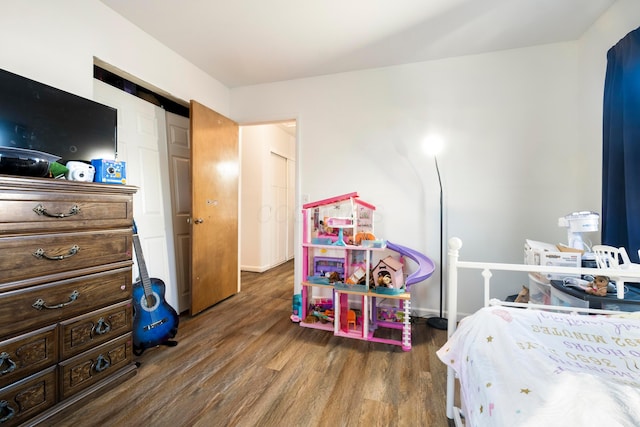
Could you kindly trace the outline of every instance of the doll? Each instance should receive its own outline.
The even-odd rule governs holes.
[[[605,276],[596,276],[593,281],[588,284],[585,290],[588,294],[599,296],[607,296],[607,290],[609,282],[609,278]]]

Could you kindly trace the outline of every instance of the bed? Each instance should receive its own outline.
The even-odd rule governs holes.
[[[627,271],[622,278],[620,270],[459,261],[459,251],[462,246],[460,239],[454,238],[449,241],[448,262],[448,340],[436,353],[447,366],[447,416],[458,426],[472,427],[503,426],[636,426],[640,425],[640,312],[631,313],[583,308],[507,302],[490,298],[491,277],[498,271],[537,273],[606,275],[623,287],[625,282],[640,282],[640,271]],[[484,304],[480,310],[457,321],[458,273],[465,269],[476,270],[479,285],[484,287]]]

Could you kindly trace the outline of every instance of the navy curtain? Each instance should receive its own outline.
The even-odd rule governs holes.
[[[640,249],[640,27],[627,35],[608,51],[604,93],[603,124],[602,244],[619,247],[624,245],[633,262],[638,262],[638,249]]]

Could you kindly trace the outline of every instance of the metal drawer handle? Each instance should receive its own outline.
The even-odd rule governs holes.
[[[10,359],[10,355],[6,352],[2,352],[1,354],[0,352],[0,367],[6,364],[9,366],[1,371],[0,370],[0,374],[4,375],[10,373],[15,370],[16,366],[16,363]]]
[[[32,305],[35,309],[40,310],[44,308],[49,309],[55,309],[62,308],[70,304],[76,300],[79,296],[79,291],[75,290],[70,294],[68,302],[62,303],[55,305],[48,305],[43,299],[39,299],[34,303]]]
[[[48,260],[63,260],[69,258],[74,255],[78,253],[80,249],[78,245],[75,245],[70,248],[68,253],[63,255],[51,256],[47,255],[44,249],[38,248],[33,254],[36,258],[40,259],[44,258]]]
[[[37,214],[55,218],[63,218],[72,216],[77,215],[80,211],[79,205],[74,205],[69,211],[68,213],[49,213],[45,207],[41,204],[39,204],[33,209]]]
[[[106,358],[101,354],[100,354],[97,359],[94,365],[94,368],[96,372],[101,372],[109,368],[110,367],[110,363],[108,359]]]
[[[6,400],[2,400],[1,402],[0,400],[0,424],[10,420],[14,416],[16,411],[12,408]]]
[[[101,317],[97,322],[94,328],[94,330],[97,335],[101,335],[107,333],[111,330],[111,325]]]

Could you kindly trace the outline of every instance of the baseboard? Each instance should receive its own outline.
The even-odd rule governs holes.
[[[252,272],[261,273],[266,271],[270,268],[268,267],[253,266],[241,265],[240,268],[241,271]]]
[[[241,265],[240,268],[241,271],[251,272],[262,273],[290,261],[291,260],[286,260],[270,266],[257,266]]]

